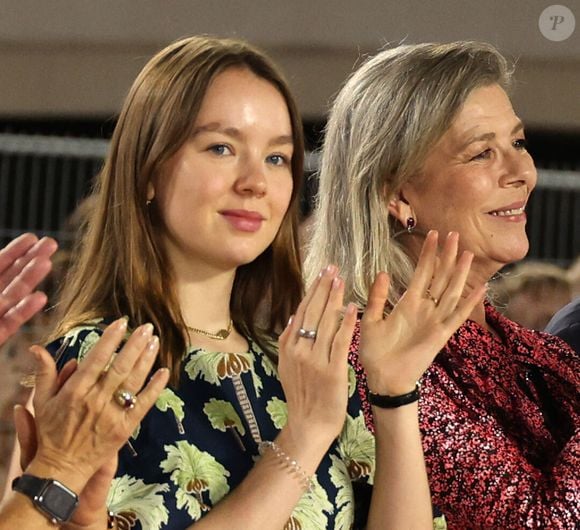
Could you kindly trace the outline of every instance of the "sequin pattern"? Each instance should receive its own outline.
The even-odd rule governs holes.
[[[467,321],[453,336],[423,377],[420,404],[420,420],[425,456],[434,504],[445,514],[450,529],[505,528],[580,529],[580,359],[562,340],[547,334],[525,329],[500,315],[492,306],[486,305],[487,322],[497,331],[499,338],[472,321]],[[358,376],[358,388],[367,425],[372,430],[372,412],[367,396],[366,376],[358,358],[359,331],[357,326],[349,358]]]

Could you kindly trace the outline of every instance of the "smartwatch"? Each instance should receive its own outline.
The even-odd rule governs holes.
[[[58,481],[52,479],[40,478],[29,474],[25,474],[13,480],[12,489],[21,493],[29,497],[32,501],[35,507],[41,512],[54,524],[64,523],[70,520],[78,504],[78,495]]]

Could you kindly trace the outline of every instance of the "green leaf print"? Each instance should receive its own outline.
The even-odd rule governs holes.
[[[276,376],[277,378],[277,368],[270,358],[265,354],[261,354],[263,355],[260,355],[261,361],[262,366],[266,375],[271,376]]]
[[[356,389],[357,380],[355,371],[351,365],[349,365],[348,370],[348,394],[349,398],[352,397]]]
[[[140,432],[141,424],[140,425],[139,423],[133,432],[131,436],[132,439],[136,440],[138,437]]]
[[[213,428],[225,432],[229,428],[235,428],[243,436],[245,433],[245,429],[239,416],[236,412],[232,404],[226,401],[213,398],[208,402],[206,403],[203,409],[209,420]]]
[[[184,428],[182,422],[185,416],[184,409],[184,403],[170,388],[165,388],[156,401],[155,405],[160,411],[165,412],[170,409],[174,416],[178,429],[179,434],[184,434]]]
[[[333,505],[328,499],[327,493],[321,486],[315,476],[312,479],[314,486],[311,492],[306,492],[302,497],[294,509],[289,520],[286,524],[285,528],[298,528],[302,530],[326,530],[328,523],[328,515],[333,513],[334,509]]]
[[[143,530],[159,530],[163,524],[168,524],[169,513],[163,502],[163,497],[161,493],[169,491],[169,486],[165,484],[146,484],[141,479],[137,479],[128,475],[124,475],[113,479],[108,493],[107,504],[110,511],[114,513],[120,528],[131,528],[137,520],[140,521]]]
[[[345,424],[338,441],[338,449],[343,460],[346,464],[351,480],[356,480],[364,477],[368,477],[368,483],[372,485],[375,468],[375,441],[374,437],[366,428],[362,411],[361,410],[357,418],[353,418],[347,414]]]
[[[167,459],[161,462],[161,469],[170,474],[171,479],[179,488],[176,496],[178,508],[186,507],[190,516],[196,520],[200,518],[202,511],[207,511],[210,507],[204,503],[202,495],[207,491],[213,506],[229,492],[229,487],[226,479],[230,474],[212,455],[199,449],[186,441],[182,440],[173,445],[166,445]]]
[[[184,410],[184,403],[170,388],[165,388],[159,396],[156,401],[155,405],[160,411],[164,412],[168,410],[168,409],[172,410],[175,416],[180,422],[183,421],[185,415]]]
[[[104,319],[95,319],[88,322],[87,325],[79,326],[73,328],[63,335],[63,340],[68,341],[68,347],[74,346],[79,339],[79,335],[83,332],[88,330],[93,331],[98,328],[97,325]]]
[[[335,530],[349,530],[354,522],[354,495],[348,470],[344,462],[334,454],[330,456],[332,464],[329,471],[331,481],[337,489],[336,504],[338,511],[335,522]]]
[[[250,372],[258,398],[263,385],[261,380],[253,369],[254,353],[238,353],[208,352],[200,350],[193,353],[184,368],[190,379],[194,380],[199,377],[212,384],[221,386],[221,380],[235,376],[246,372]]]
[[[285,402],[278,398],[274,397],[273,399],[269,400],[266,409],[271,418],[273,423],[277,429],[282,429],[286,425],[288,416],[287,405]]]

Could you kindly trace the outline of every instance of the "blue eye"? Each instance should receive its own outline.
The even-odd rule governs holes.
[[[288,165],[288,160],[285,156],[278,154],[274,154],[276,155],[271,155],[267,157],[267,161],[272,164],[278,166]]]
[[[224,144],[217,144],[209,147],[208,150],[209,151],[217,155],[222,156],[230,154],[232,154],[230,147]]]
[[[519,150],[526,150],[527,148],[527,141],[525,138],[521,138],[514,141],[513,144],[514,147]]]

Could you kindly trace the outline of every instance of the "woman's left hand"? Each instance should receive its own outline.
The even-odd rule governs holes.
[[[152,325],[138,327],[118,353],[114,354],[126,334],[126,323],[122,318],[107,327],[101,338],[77,368],[73,360],[57,375],[54,361],[44,348],[33,347],[38,362],[34,403],[36,417],[31,427],[29,417],[20,415],[26,439],[32,439],[30,432],[35,432],[36,447],[25,447],[24,458],[28,458],[36,451],[26,471],[32,475],[49,477],[59,480],[74,491],[81,493],[81,503],[73,518],[75,525],[85,528],[102,528],[106,523],[106,494],[116,466],[116,452],[127,440],[168,382],[168,371],[164,368],[157,370],[137,396],[130,402],[126,396],[116,397],[120,389],[134,397],[143,386],[157,355],[159,340],[152,336]]]
[[[116,453],[91,477],[79,495],[79,503],[70,522],[62,528],[70,530],[82,529],[87,530],[93,527],[100,530],[106,515],[106,502],[109,490],[117,469],[118,459]],[[22,469],[26,469],[35,457],[37,450],[37,436],[35,419],[31,411],[21,405],[17,405],[14,410],[14,423],[20,449],[21,458],[20,463]],[[60,388],[76,370],[78,366],[76,360],[71,360],[66,364],[58,375],[56,389]]]
[[[473,253],[465,251],[458,259],[458,234],[453,232],[448,235],[442,252],[438,258],[438,233],[432,230],[426,237],[410,286],[386,318],[384,310],[389,288],[389,279],[387,273],[379,273],[370,291],[367,307],[361,322],[359,357],[366,371],[369,389],[374,393],[393,396],[410,392],[450,337],[469,316],[485,294],[485,284],[473,290],[466,298],[462,298],[473,257]]]

